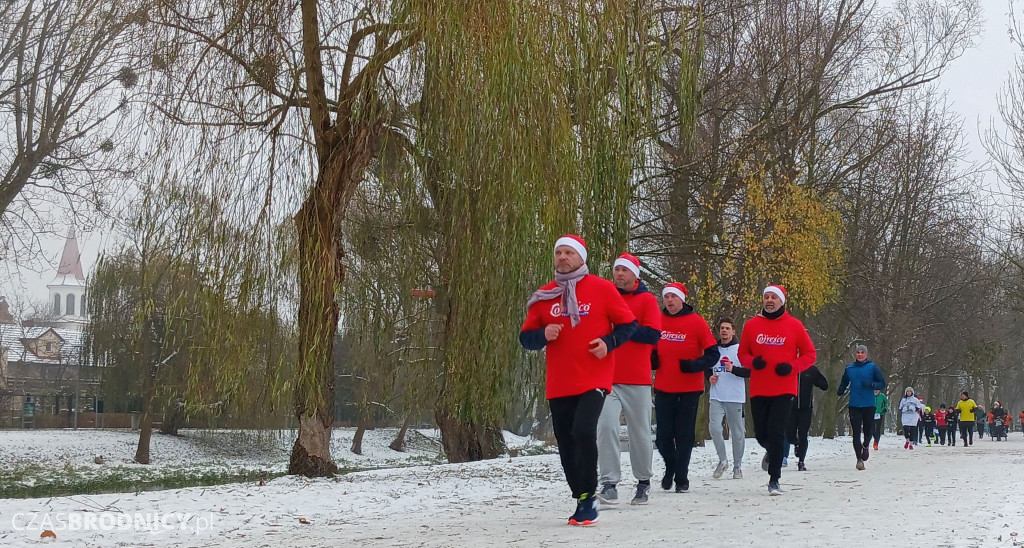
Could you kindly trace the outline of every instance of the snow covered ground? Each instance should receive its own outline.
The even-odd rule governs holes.
[[[527,456],[466,464],[428,464],[438,459],[429,442],[405,455],[387,449],[395,430],[368,431],[363,458],[347,452],[352,430],[340,429],[335,432],[335,456],[344,467],[377,468],[329,479],[275,478],[263,486],[253,483],[124,494],[0,500],[0,546],[251,546],[280,548],[296,546],[554,546],[566,543],[617,546],[659,546],[698,543],[702,546],[895,546],[1024,547],[1024,437],[1015,432],[1007,443],[976,439],[972,447],[920,447],[908,452],[898,437],[888,434],[863,471],[855,471],[849,437],[833,440],[811,439],[807,473],[784,468],[781,497],[767,497],[766,474],[759,469],[762,450],[748,439],[744,480],[712,479],[713,447],[694,449],[690,493],[677,495],[655,488],[648,506],[604,506],[599,524],[591,528],[569,527],[565,520],[574,509],[555,454]],[[0,466],[20,465],[26,455],[44,459],[58,474],[66,466],[90,466],[92,455],[105,454],[108,462],[126,466],[134,451],[130,432],[0,432]],[[157,466],[201,467],[212,461],[224,466],[283,467],[290,442],[287,435],[257,443],[249,435],[237,434],[235,443],[213,444],[192,433],[180,440],[154,437]],[[625,473],[619,496],[628,499],[634,484],[624,455]],[[42,525],[50,523],[58,538],[40,540]],[[530,440],[510,439],[518,447]],[[661,475],[660,458],[656,457],[656,474]]]
[[[279,431],[183,430],[180,436],[166,436],[154,432],[151,443],[151,465],[145,466],[133,463],[138,441],[138,432],[123,430],[82,429],[68,430],[14,430],[0,431],[0,469],[28,465],[67,468],[84,468],[99,472],[115,467],[134,470],[159,470],[195,467],[198,461],[207,467],[211,466],[229,469],[262,469],[272,472],[285,472],[296,431]],[[424,431],[427,436],[413,435],[406,439],[423,441],[412,445],[406,453],[395,452],[388,447],[397,432],[394,428],[368,431],[364,439],[362,456],[349,452],[355,430],[338,428],[332,434],[332,453],[340,467],[354,469],[408,465],[412,462],[426,464],[443,462],[433,431]],[[104,466],[96,465],[93,459],[97,456],[104,458]]]

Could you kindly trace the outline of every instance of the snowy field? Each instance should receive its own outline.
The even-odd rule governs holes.
[[[0,500],[0,546],[216,546],[220,547],[377,546],[557,546],[562,545],[671,546],[698,543],[702,546],[909,546],[999,547],[1024,546],[1024,436],[1015,432],[1007,443],[976,439],[973,447],[921,447],[904,451],[901,438],[888,434],[863,471],[855,470],[849,438],[811,440],[806,472],[797,472],[793,466],[783,469],[782,497],[768,497],[765,473],[758,468],[763,451],[748,439],[744,479],[712,479],[713,447],[694,449],[690,494],[665,493],[656,487],[647,506],[603,506],[598,525],[587,529],[565,525],[574,507],[555,455],[526,456],[458,465],[442,464],[426,430],[423,443],[404,455],[387,448],[395,433],[392,428],[366,432],[364,457],[348,452],[352,429],[335,431],[334,455],[343,467],[370,469],[330,479],[275,478],[261,486],[255,482],[201,488],[49,498]],[[27,459],[36,459],[57,474],[68,468],[124,466],[134,453],[134,434],[116,431],[0,432],[0,467],[22,467]],[[155,466],[169,469],[217,466],[278,470],[285,465],[290,444],[288,434],[259,438],[242,433],[223,433],[226,442],[213,444],[208,435],[195,432],[178,439],[154,436]],[[626,454],[620,496],[629,499],[633,484]],[[55,530],[57,539],[40,539],[43,527]],[[531,441],[510,436],[511,446],[521,448]],[[105,465],[94,465],[95,455],[104,455]],[[656,456],[656,474],[662,474],[660,458]]]

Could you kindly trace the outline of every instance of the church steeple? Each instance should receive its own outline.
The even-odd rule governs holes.
[[[54,280],[48,285],[49,293],[50,312],[55,317],[55,325],[67,329],[76,329],[81,330],[87,322],[86,294],[86,279],[81,262],[81,255],[73,227],[68,234]]]
[[[57,277],[54,279],[53,284],[65,285],[77,285],[84,284],[86,280],[81,263],[81,255],[73,226],[69,231],[64,247],[57,272]],[[77,280],[78,284],[73,283]]]

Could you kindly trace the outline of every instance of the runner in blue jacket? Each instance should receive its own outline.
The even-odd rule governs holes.
[[[884,391],[886,387],[885,377],[879,367],[867,359],[867,346],[857,345],[855,355],[856,361],[847,365],[837,391],[838,396],[843,396],[849,389],[850,397],[848,409],[853,439],[853,446],[857,460],[856,469],[865,470],[864,462],[869,458],[869,444],[871,437],[875,411],[875,403],[874,390]]]

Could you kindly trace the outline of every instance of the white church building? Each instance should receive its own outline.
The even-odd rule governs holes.
[[[86,303],[86,280],[81,262],[81,254],[73,228],[66,239],[55,278],[47,287],[49,291],[49,302],[52,306],[51,311],[54,317],[52,324],[55,328],[77,331],[83,331],[88,322]]]

